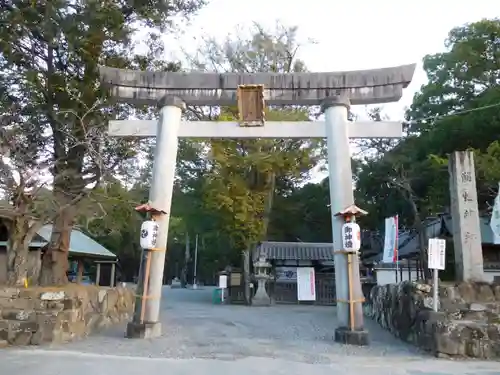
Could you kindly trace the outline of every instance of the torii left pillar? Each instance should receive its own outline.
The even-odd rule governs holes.
[[[154,217],[159,225],[157,241],[157,248],[149,254],[151,258],[150,272],[144,272],[144,262],[141,263],[140,278],[137,289],[142,290],[146,285],[147,289],[137,297],[136,307],[132,321],[127,324],[126,338],[152,338],[161,336],[161,324],[159,319],[167,241],[175,173],[178,144],[178,134],[181,121],[181,117],[185,104],[181,99],[171,96],[165,96],[158,104],[160,108],[160,113],[157,130],[152,181],[148,204],[154,211],[162,213]]]
[[[351,310],[348,306],[352,297],[359,301],[363,297],[360,279],[358,256],[352,257],[352,265],[348,264],[347,258],[342,254],[343,250],[341,231],[344,223],[343,218],[334,214],[344,210],[348,207],[354,206],[354,198],[347,116],[350,106],[350,100],[344,96],[326,98],[322,104],[325,115],[325,122],[328,156],[330,204],[335,268],[335,276],[338,326],[335,331],[335,341],[346,344],[361,345],[368,345],[368,331],[364,330],[362,304],[357,302]],[[348,268],[352,266],[352,288],[353,296],[349,296]],[[355,327],[349,327],[349,321],[357,322]],[[350,314],[355,315],[350,318]]]

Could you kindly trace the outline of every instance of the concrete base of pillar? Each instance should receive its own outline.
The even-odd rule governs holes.
[[[161,337],[161,323],[158,322],[154,323],[142,323],[128,322],[125,337],[133,339],[134,338],[147,339]]]
[[[368,331],[364,330],[356,330],[352,331],[349,329],[344,327],[340,327],[335,330],[335,341],[339,343],[350,345],[365,346],[369,345],[369,335]]]

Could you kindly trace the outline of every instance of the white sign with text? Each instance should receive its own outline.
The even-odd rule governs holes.
[[[219,275],[219,288],[226,289],[227,287],[227,275]]]
[[[297,297],[299,301],[316,301],[315,278],[315,271],[313,267],[297,267]]]
[[[428,244],[428,268],[438,270],[444,270],[446,265],[445,256],[446,241],[444,239],[430,238]]]

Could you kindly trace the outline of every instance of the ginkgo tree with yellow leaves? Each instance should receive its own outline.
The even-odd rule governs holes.
[[[227,235],[235,257],[242,251],[245,251],[258,242],[266,238],[274,197],[278,189],[286,187],[287,180],[301,180],[317,162],[321,140],[263,139],[253,139],[241,140],[225,139],[223,140],[213,140],[210,145],[210,167],[204,188],[206,205],[215,212],[220,224],[220,230]],[[306,121],[310,115],[303,109],[288,108],[286,109],[267,109],[265,118],[275,121]],[[228,108],[222,111],[218,121],[235,121],[237,115],[234,109]]]
[[[240,264],[241,252],[246,252],[258,242],[268,238],[268,231],[272,208],[276,194],[285,194],[306,180],[312,167],[316,166],[320,159],[324,141],[320,139],[214,139],[204,145],[208,152],[208,162],[203,176],[202,197],[204,208],[212,214],[210,226],[210,232],[217,232],[218,239],[213,244],[229,248],[216,250],[229,263]],[[296,72],[305,71],[305,65],[296,55],[301,46],[296,27],[288,27],[278,24],[275,29],[269,30],[257,24],[246,34],[240,31],[230,36],[222,42],[214,38],[207,39],[196,55],[196,59],[190,58],[196,70],[245,73],[262,72]],[[312,117],[309,108],[296,106],[266,108],[266,121],[307,121]],[[238,121],[238,111],[236,107],[223,107],[209,115],[200,110],[196,112],[196,119],[219,121]]]

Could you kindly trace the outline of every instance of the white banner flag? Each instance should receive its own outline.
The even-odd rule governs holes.
[[[493,235],[493,240],[494,244],[500,244],[500,183],[499,185],[499,189],[497,195],[495,199],[490,222],[490,227],[492,231]]]
[[[398,215],[385,219],[385,237],[384,242],[383,263],[393,263],[397,261],[398,257]]]

